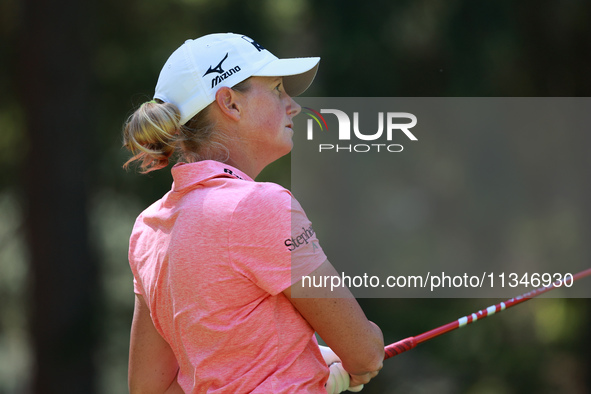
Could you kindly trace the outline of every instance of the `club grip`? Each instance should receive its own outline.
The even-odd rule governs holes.
[[[409,350],[416,346],[415,337],[409,337],[389,345],[385,347],[385,355],[384,360],[392,357]]]

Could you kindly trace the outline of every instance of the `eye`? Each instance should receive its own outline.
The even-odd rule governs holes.
[[[279,83],[275,86],[275,90],[280,91],[281,91],[281,87],[282,83],[281,82]]]

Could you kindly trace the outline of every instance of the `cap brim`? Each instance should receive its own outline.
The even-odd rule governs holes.
[[[309,57],[307,58],[278,59],[269,63],[252,75],[255,76],[279,76],[283,77],[283,83],[285,91],[292,97],[302,94],[311,84],[315,77],[319,65],[320,57]]]

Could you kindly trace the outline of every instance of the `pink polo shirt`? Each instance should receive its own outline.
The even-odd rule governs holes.
[[[155,327],[172,348],[180,366],[178,382],[186,393],[214,392],[219,393],[325,393],[324,385],[328,377],[328,370],[319,351],[313,329],[281,292],[320,266],[326,259],[305,213],[289,191],[275,184],[256,182],[235,168],[215,161],[204,161],[199,163],[178,164],[171,169],[174,181],[171,191],[143,212],[137,219],[130,240],[129,260],[134,277],[135,292],[142,295],[148,304]]]

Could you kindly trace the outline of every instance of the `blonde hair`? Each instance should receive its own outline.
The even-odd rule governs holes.
[[[166,167],[174,154],[178,155],[180,160],[187,162],[195,162],[203,160],[215,160],[223,162],[227,161],[229,157],[229,152],[225,145],[228,139],[222,130],[216,129],[216,124],[210,118],[210,109],[212,104],[199,112],[184,125],[180,125],[180,111],[174,104],[155,99],[140,106],[128,119],[124,126],[123,135],[123,144],[134,156],[127,161],[123,167],[127,169],[131,163],[138,161],[142,173],[146,173]],[[242,93],[247,92],[250,87],[249,78],[235,85],[232,89]]]

